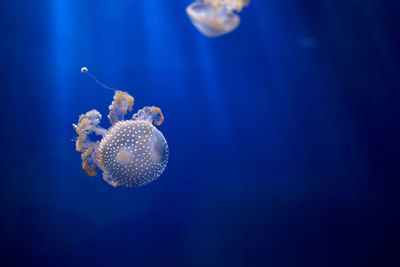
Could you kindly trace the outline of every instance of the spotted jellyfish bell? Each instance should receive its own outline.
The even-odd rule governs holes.
[[[203,34],[208,37],[217,37],[228,33],[237,28],[240,23],[240,18],[234,11],[239,13],[244,7],[249,5],[249,0],[197,0],[187,7],[186,11],[193,25]]]

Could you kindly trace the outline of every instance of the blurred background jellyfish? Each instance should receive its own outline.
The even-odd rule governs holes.
[[[115,92],[114,100],[109,107],[109,112],[108,117],[112,126],[107,130],[102,128],[99,125],[102,115],[96,110],[91,110],[84,114],[80,115],[79,120],[77,125],[73,125],[78,135],[76,142],[76,150],[81,153],[82,167],[90,177],[97,174],[97,167],[103,171],[103,179],[113,186],[120,186],[135,187],[145,185],[158,178],[163,172],[167,164],[168,158],[168,146],[163,134],[152,125],[159,125],[163,122],[164,118],[160,109],[156,107],[145,107],[137,112],[130,120],[124,120],[124,116],[132,110],[134,98],[126,92],[113,89],[101,83],[95,76],[88,72],[87,67],[82,67],[81,72],[90,76],[100,85]],[[94,133],[103,137],[100,141],[94,141],[90,140],[89,135]]]
[[[249,5],[250,0],[198,0],[187,7],[186,11],[194,26],[204,35],[210,37],[217,37],[228,33],[234,30],[240,23],[240,17],[235,12],[240,12],[244,7]]]

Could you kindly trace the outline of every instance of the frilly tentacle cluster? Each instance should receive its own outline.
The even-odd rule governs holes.
[[[97,175],[96,164],[96,152],[95,148],[91,147],[89,147],[81,156],[82,163],[82,167],[89,176],[95,176]]]
[[[98,146],[98,142],[94,142],[90,140],[88,136],[94,132],[95,134],[100,135],[104,135],[106,132],[106,130],[98,126],[100,122],[102,116],[99,112],[95,110],[91,110],[85,114],[80,115],[78,125],[73,125],[78,136],[76,140],[76,149],[78,152],[82,152],[81,158],[82,160],[82,167],[86,172],[90,176],[94,176],[97,174],[96,169],[96,150]]]
[[[153,107],[145,107],[137,112],[137,113],[133,115],[132,119],[135,120],[141,120],[146,121],[152,124],[154,122],[155,125],[160,125],[163,123],[164,119],[163,115],[160,109],[160,108],[152,106]]]
[[[132,96],[125,92],[117,90],[116,92],[115,90],[114,100],[110,106],[109,107],[110,112],[109,113],[108,118],[109,118],[112,125],[117,122],[124,119],[124,117],[127,113],[128,111],[131,112],[133,107],[134,99]]]

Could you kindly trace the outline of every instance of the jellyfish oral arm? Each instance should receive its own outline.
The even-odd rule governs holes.
[[[89,176],[93,176],[97,175],[96,168],[97,150],[99,146],[99,142],[94,142],[90,140],[89,135],[94,132],[98,135],[106,135],[107,131],[99,126],[98,125],[100,122],[102,116],[97,110],[92,110],[84,114],[79,117],[78,125],[73,124],[75,130],[78,135],[76,142],[76,150],[82,153],[81,160],[82,158],[82,167],[86,172]]]
[[[133,115],[132,119],[135,120],[141,120],[146,121],[152,124],[154,122],[155,125],[161,125],[164,120],[164,118],[160,108],[156,107],[152,106],[154,107],[145,107],[137,112],[137,113]]]
[[[93,132],[98,135],[105,135],[107,132],[107,130],[97,125],[101,122],[100,121],[102,116],[101,115],[97,110],[92,110],[84,114],[82,114],[79,118],[79,120],[78,125],[73,124],[74,127],[78,134],[79,135],[83,135],[87,136]]]
[[[131,112],[132,110],[133,105],[134,101],[134,98],[128,94],[128,93],[117,90],[118,91],[115,91],[114,99],[112,103],[109,107],[110,112],[109,113],[108,117],[110,120],[110,124],[114,124],[119,121],[123,120],[128,111]]]

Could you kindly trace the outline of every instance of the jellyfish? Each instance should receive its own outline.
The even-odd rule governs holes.
[[[197,0],[187,7],[186,11],[194,26],[204,35],[210,37],[217,37],[228,33],[234,30],[240,23],[240,17],[233,11],[240,12],[245,7],[249,5],[250,0]]]
[[[165,120],[161,111],[158,107],[145,107],[132,116],[132,119],[124,120],[125,115],[133,109],[134,98],[126,92],[114,89],[105,85],[98,80],[95,76],[88,72],[87,67],[82,67],[81,72],[90,76],[99,84],[103,87],[114,91],[113,103],[109,106],[109,112],[108,117],[112,126],[108,130],[99,126],[102,116],[97,110],[90,110],[84,114],[80,115],[78,123],[73,125],[77,134],[76,143],[76,150],[81,153],[82,167],[88,176],[96,176],[98,167],[103,173],[103,179],[114,187],[118,186],[135,187],[141,186],[149,183],[156,179],[162,174],[166,167],[169,153],[167,143],[163,135],[153,124],[158,126]],[[95,141],[91,140],[89,136],[94,134],[100,136],[101,140]]]

